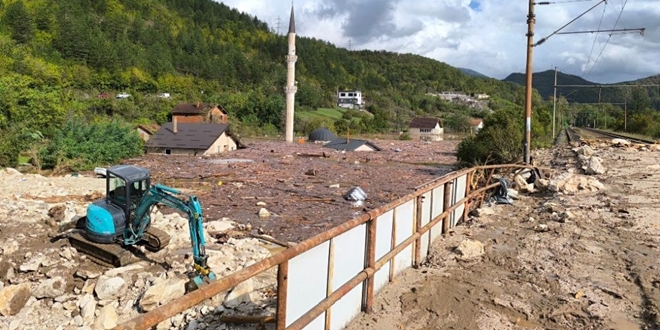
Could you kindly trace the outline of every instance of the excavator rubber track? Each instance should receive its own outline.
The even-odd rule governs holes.
[[[143,246],[148,250],[152,252],[156,252],[166,247],[169,243],[171,236],[164,231],[151,226],[144,234],[143,239],[135,246],[124,246],[118,243],[103,244],[90,241],[80,233],[75,233],[69,236],[69,241],[71,245],[79,251],[91,257],[98,262],[108,266],[121,267],[134,263],[141,260],[130,251],[135,249],[138,246]]]

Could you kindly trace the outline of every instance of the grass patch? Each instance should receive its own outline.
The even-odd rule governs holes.
[[[298,112],[297,115],[304,119],[311,119],[318,118],[323,119],[330,118],[333,122],[342,118],[343,115],[346,111],[346,109],[332,108],[320,108],[313,111],[306,111]]]

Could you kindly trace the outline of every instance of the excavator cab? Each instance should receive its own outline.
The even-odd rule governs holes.
[[[119,165],[108,168],[106,176],[106,198],[98,200],[88,206],[87,219],[85,225],[86,235],[89,240],[99,243],[111,243],[122,239],[126,226],[134,220],[136,211],[142,197],[150,187],[150,173],[148,169],[136,166],[124,165]]]

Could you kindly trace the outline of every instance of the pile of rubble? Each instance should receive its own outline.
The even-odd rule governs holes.
[[[172,239],[166,248],[156,253],[144,251],[143,260],[120,268],[112,268],[100,265],[71,247],[66,240],[50,241],[60,227],[83,216],[90,201],[102,194],[105,180],[80,176],[49,178],[37,175],[24,175],[12,169],[0,170],[0,180],[7,189],[0,196],[0,239],[3,243],[0,249],[0,329],[108,329],[182,296],[185,292],[192,261],[187,219],[177,213],[165,214],[156,209],[152,214],[152,225],[169,233]],[[231,290],[159,324],[158,329],[220,329],[228,327],[220,321],[226,315],[257,316],[275,315],[276,270],[272,270],[239,284]],[[219,278],[262,260],[281,248],[263,240],[252,238],[237,238],[236,224],[225,218],[205,222],[204,227],[207,244],[208,264]]]

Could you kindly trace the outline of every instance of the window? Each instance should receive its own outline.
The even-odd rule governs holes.
[[[340,93],[340,97],[345,97],[346,95],[346,93]]]
[[[110,173],[108,179],[108,195],[107,193],[109,199],[117,204],[124,205],[126,201],[126,184],[124,180]]]
[[[171,149],[165,149],[165,154],[169,154],[167,155],[171,154]]]
[[[420,128],[420,132],[423,133],[429,133],[433,130],[429,128]]]

